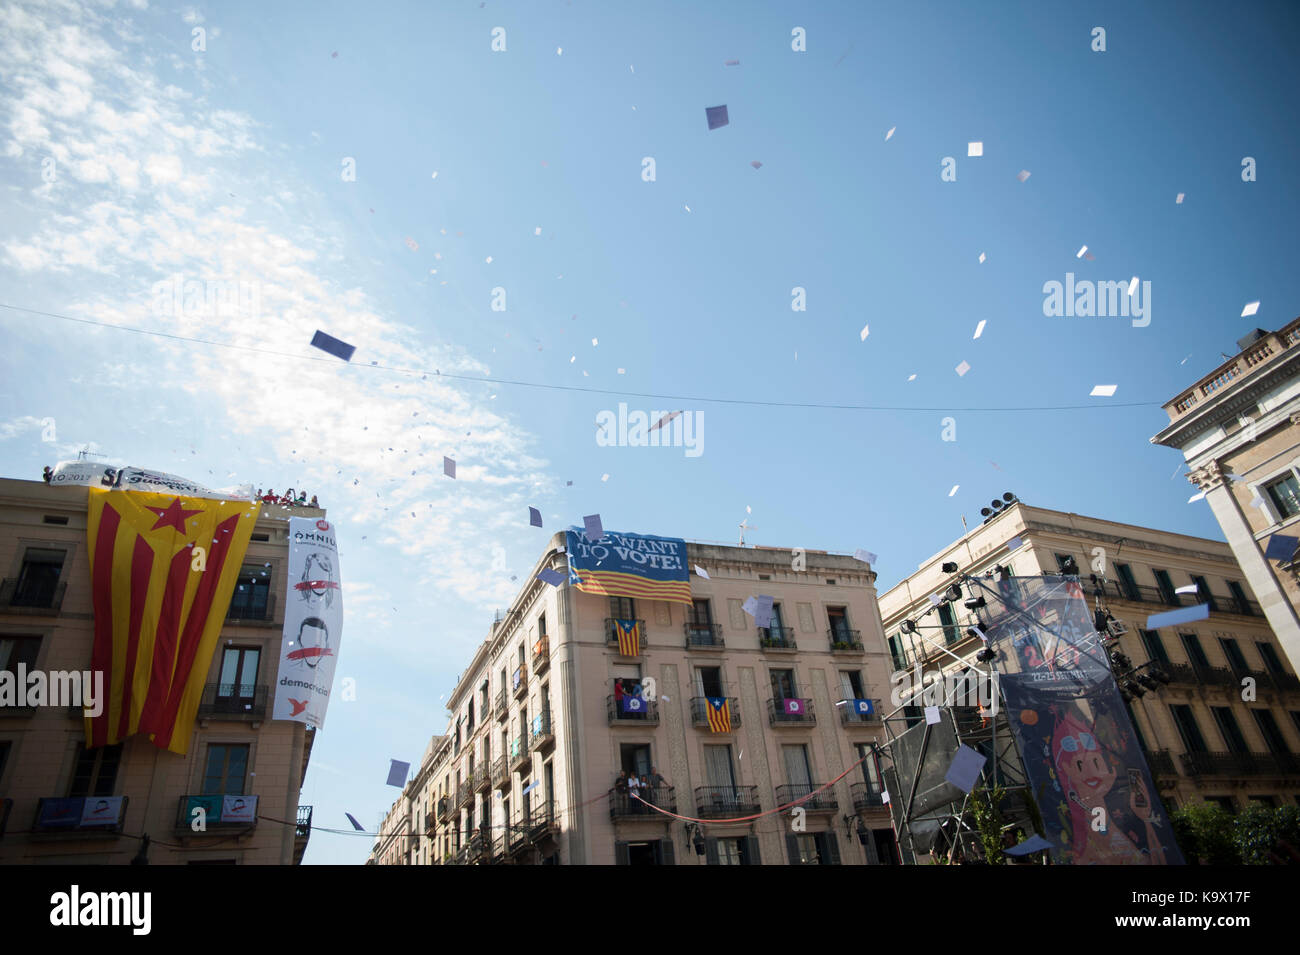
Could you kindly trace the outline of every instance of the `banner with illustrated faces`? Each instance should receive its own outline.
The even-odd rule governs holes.
[[[295,517],[290,519],[290,539],[282,648],[275,690],[273,718],[299,721],[317,728],[323,727],[341,638],[342,612],[341,586],[335,529],[329,521]]]
[[[1101,864],[1182,865],[1184,861],[1110,667],[1108,656],[1079,583],[1064,577],[1015,578],[997,583],[997,596],[988,590],[989,646],[996,652],[1000,686],[1007,714],[1045,829],[1054,863],[1081,865]]]

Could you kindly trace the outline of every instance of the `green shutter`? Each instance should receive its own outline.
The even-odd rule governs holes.
[[[671,839],[664,839],[659,842],[661,853],[660,865],[675,865],[674,849],[674,845]]]
[[[802,865],[798,841],[794,835],[787,833],[785,837],[787,844],[790,865]]]
[[[626,842],[616,842],[615,847],[616,865],[630,865],[628,845]]]
[[[747,865],[761,865],[761,856],[759,846],[759,840],[753,835],[745,837],[744,843],[744,857],[743,862]]]
[[[706,865],[719,865],[719,856],[717,844],[718,840],[715,838],[708,838],[705,840],[706,846]]]
[[[836,833],[832,831],[828,831],[819,834],[823,841],[823,864],[836,865],[840,865],[841,863],[837,837]]]

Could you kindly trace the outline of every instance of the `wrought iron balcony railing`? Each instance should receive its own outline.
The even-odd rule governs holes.
[[[756,785],[747,786],[704,786],[696,787],[695,794],[697,813],[700,818],[715,819],[735,818],[754,814],[760,811]]]
[[[883,801],[883,787],[863,782],[850,785],[850,792],[855,812],[875,808],[880,808],[886,805]]]
[[[1191,777],[1206,776],[1291,776],[1300,774],[1300,757],[1287,753],[1247,753],[1205,752],[1201,753],[1186,753],[1181,755],[1184,774]]]
[[[695,697],[690,700],[692,726],[712,729],[709,718],[711,708],[706,697]],[[738,698],[732,697],[727,697],[730,722],[732,729],[742,726],[741,712]]]
[[[771,627],[763,628],[758,628],[760,648],[767,650],[786,651],[793,651],[797,649],[793,628],[787,627]]]
[[[659,713],[657,707],[657,701],[649,701],[636,697],[631,699],[640,699],[640,709],[634,710],[626,710],[622,701],[632,697],[617,698],[614,694],[607,697],[607,711],[609,725],[657,725],[659,721]]]
[[[555,740],[551,717],[549,710],[534,717],[531,729],[530,749],[534,751],[543,751],[554,746]]]
[[[532,666],[534,674],[539,674],[544,672],[549,668],[550,660],[550,649],[548,637],[542,637],[533,645],[532,652]]]
[[[714,624],[704,624],[687,622],[684,626],[685,643],[686,649],[712,649],[725,647],[721,632],[721,626]]]
[[[266,594],[264,598],[249,600],[239,600],[240,594],[237,592],[231,602],[225,618],[227,622],[238,624],[275,624],[276,604],[276,594],[270,593]]]
[[[880,700],[871,699],[871,710],[868,714],[859,712],[853,699],[841,701],[843,705],[836,706],[840,713],[840,721],[842,725],[880,724]]]
[[[505,721],[508,716],[508,696],[506,688],[503,686],[496,695],[493,710],[493,714],[496,721]]]
[[[803,784],[787,784],[775,788],[776,805],[786,805],[807,796],[819,789],[825,784],[815,783]],[[834,811],[838,809],[838,802],[833,790],[827,789],[803,801],[799,806],[809,812]]]
[[[804,698],[791,697],[782,699],[772,699],[768,701],[769,722],[770,726],[811,725],[817,723],[812,700]]]
[[[59,613],[66,591],[66,582],[55,585],[28,585],[20,588],[18,578],[5,578],[0,583],[0,604],[7,612],[37,615],[55,615]]]
[[[650,805],[676,813],[675,787],[650,787],[635,789],[637,798],[633,798],[631,791],[615,791],[610,798],[610,819],[652,817],[661,821],[671,821],[670,817],[654,811]]]
[[[264,719],[267,713],[268,685],[213,683],[205,684],[197,713],[200,718]]]
[[[313,813],[313,806],[297,806],[295,838],[302,839],[309,838],[311,830],[311,824]]]
[[[851,652],[860,653],[866,651],[860,637],[860,631],[845,629],[832,629],[827,631],[831,652]]]
[[[492,784],[493,788],[500,789],[508,787],[511,782],[507,756],[503,755],[496,758],[492,764],[491,774]]]
[[[1151,773],[1155,776],[1179,776],[1172,754],[1168,749],[1145,753]]]

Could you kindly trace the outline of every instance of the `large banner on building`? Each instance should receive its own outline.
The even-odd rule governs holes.
[[[1180,851],[1122,699],[1080,585],[1064,577],[1013,578],[999,583],[1000,598],[989,599],[992,621],[987,633],[995,652],[1006,710],[1046,831],[1054,862],[1061,864],[1184,864]]]
[[[571,584],[586,593],[691,604],[691,594],[685,540],[607,531],[598,541],[590,541],[581,530],[570,529],[567,533],[567,552]]]
[[[275,692],[273,718],[299,721],[317,728],[323,727],[341,638],[342,616],[341,583],[335,529],[328,521],[293,516],[290,520],[290,540],[282,648]]]
[[[94,629],[92,670],[106,673],[107,701],[99,716],[86,719],[87,748],[112,745],[136,733],[147,733],[158,747],[185,755],[210,665],[260,507],[259,503],[90,487],[88,491],[88,537]]]
[[[87,461],[65,461],[57,464],[48,479],[51,486],[85,486],[140,491],[229,500],[251,500],[254,492],[252,486],[248,484],[213,491],[202,485],[174,475],[133,467],[115,468]]]

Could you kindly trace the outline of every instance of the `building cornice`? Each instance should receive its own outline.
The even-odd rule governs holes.
[[[1181,450],[1201,436],[1227,422],[1236,421],[1241,411],[1258,405],[1259,398],[1283,383],[1300,376],[1300,348],[1293,348],[1265,368],[1217,393],[1205,404],[1200,406],[1190,414],[1179,418],[1150,439],[1151,443]]]

